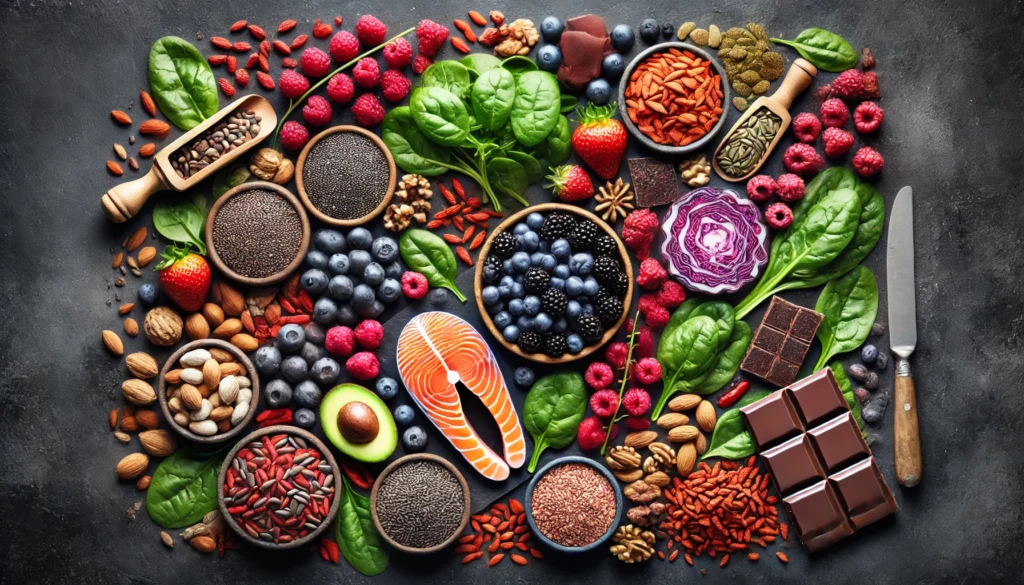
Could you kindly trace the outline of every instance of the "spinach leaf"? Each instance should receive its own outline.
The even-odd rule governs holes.
[[[388,147],[398,166],[406,172],[430,176],[440,175],[448,171],[448,167],[444,166],[450,162],[450,153],[427,138],[416,125],[412,117],[411,109],[406,105],[392,109],[386,116],[382,124],[382,139]]]
[[[466,302],[466,298],[458,289],[455,282],[458,267],[454,256],[447,244],[440,237],[429,231],[421,229],[407,229],[399,239],[399,250],[403,261],[408,268],[424,275],[431,286],[447,288],[462,302]]]
[[[845,275],[827,283],[817,301],[814,309],[824,316],[816,335],[822,345],[822,354],[814,368],[815,372],[823,367],[827,361],[837,354],[855,350],[867,339],[877,312],[879,291],[875,277],[867,267],[858,266]]]
[[[849,42],[839,35],[820,28],[810,28],[802,31],[793,41],[775,38],[769,39],[773,42],[786,45],[794,48],[806,59],[819,69],[831,72],[839,72],[856,66],[858,62],[858,55]]]
[[[722,331],[711,317],[697,316],[687,320],[668,336],[662,336],[657,349],[657,358],[663,368],[664,389],[654,412],[659,414],[671,395],[679,391],[693,388],[700,384],[717,359]]]
[[[709,373],[700,384],[691,390],[694,394],[710,394],[719,390],[733,379],[750,343],[752,335],[750,327],[743,321],[736,321],[733,328],[727,344],[723,351],[719,354],[717,362],[713,365]]]
[[[839,255],[852,238],[859,218],[861,207],[859,197],[855,191],[848,189],[840,189],[828,193],[815,205],[808,210],[806,220],[795,230],[787,230],[783,236],[777,253],[781,258],[777,267],[779,271],[775,285],[795,269],[811,269],[823,266]]]
[[[410,101],[410,107],[413,119],[420,130],[432,141],[443,146],[460,146],[469,134],[470,126],[469,115],[463,102],[457,95],[440,87],[422,87],[413,91]]]
[[[153,98],[162,113],[181,130],[189,130],[215,114],[219,108],[219,100],[215,79],[209,64],[199,51],[190,42],[175,36],[168,36],[158,39],[153,45],[148,56],[148,77]]]
[[[744,424],[739,408],[757,401],[771,394],[769,391],[756,391],[747,393],[735,408],[724,413],[716,423],[708,449],[701,458],[716,457],[733,460],[748,457],[756,452],[753,438]]]
[[[515,78],[517,78],[524,73],[539,70],[538,66],[534,60],[528,57],[515,55],[507,58],[503,61],[501,66],[512,73]]]
[[[369,576],[379,575],[387,566],[389,558],[386,550],[383,546],[378,532],[373,524],[369,499],[353,490],[347,479],[343,479],[335,531],[337,543],[341,553],[351,566],[364,575]]]
[[[459,62],[467,68],[470,72],[474,72],[479,76],[490,70],[496,68],[501,67],[502,63],[500,59],[488,53],[473,53],[461,59]]]
[[[473,85],[471,94],[473,110],[477,121],[487,130],[494,131],[503,127],[508,121],[516,91],[515,80],[510,72],[501,68],[494,68],[482,74]]]
[[[844,397],[851,410],[854,419],[862,430],[862,435],[864,434],[863,430],[865,426],[861,412],[861,404],[856,398],[852,384],[846,373],[845,369],[842,363],[838,360],[834,360],[827,365],[831,370]]]
[[[577,108],[578,104],[578,100],[575,96],[564,94],[560,96],[560,113],[564,114],[569,113],[573,111]]]
[[[685,322],[696,308],[701,305],[704,301],[698,298],[689,298],[676,308],[673,312],[668,323],[662,332],[661,338],[666,338],[677,328]]]
[[[516,161],[509,158],[495,157],[488,161],[486,165],[486,170],[489,184],[495,192],[519,199],[529,183],[526,169]]]
[[[733,307],[724,301],[708,301],[700,304],[691,314],[690,317],[705,316],[711,317],[716,323],[721,331],[719,350],[723,350],[730,342],[733,328],[735,321]]]
[[[202,201],[202,206],[197,206],[194,202],[175,197],[167,197],[155,205],[153,212],[153,221],[155,229],[164,237],[173,242],[191,245],[195,247],[199,254],[206,255],[206,249],[203,237],[203,227],[205,220],[205,197]]]
[[[218,199],[228,191],[233,188],[243,183],[249,179],[250,173],[245,165],[234,165],[221,170],[216,174],[213,182],[212,193],[214,199]]]
[[[446,60],[435,63],[429,67],[422,73],[421,82],[421,87],[439,87],[448,91],[459,97],[465,97],[469,94],[470,84],[471,86],[469,71],[466,66],[456,61]]]
[[[511,125],[516,137],[523,145],[531,147],[543,142],[557,124],[559,119],[560,93],[556,80],[550,73],[542,71],[527,71],[519,76],[516,82],[516,92],[511,113]]]
[[[527,183],[534,183],[543,179],[543,168],[537,159],[529,154],[520,151],[510,150],[505,153],[506,157],[520,164],[526,172],[527,178]]]
[[[549,160],[552,165],[559,165],[564,163],[568,160],[572,153],[571,132],[568,118],[563,115],[559,115],[555,125],[540,147],[544,149],[544,156]]]
[[[212,454],[203,454],[186,449],[181,449],[162,461],[154,473],[146,495],[147,512],[151,519],[163,528],[180,528],[199,522],[204,515],[217,507],[217,474],[223,458],[223,452],[219,451]]]
[[[578,372],[563,372],[548,375],[537,381],[526,396],[523,407],[523,421],[526,429],[534,439],[534,449],[528,468],[529,473],[535,472],[541,453],[548,448],[560,449],[570,445],[576,437],[577,430],[586,412],[587,398],[583,378]]]

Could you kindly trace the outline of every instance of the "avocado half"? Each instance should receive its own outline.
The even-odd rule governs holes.
[[[320,408],[320,418],[322,427],[327,438],[340,452],[362,462],[373,463],[384,461],[393,454],[397,446],[398,434],[395,422],[386,404],[371,390],[355,384],[342,384],[329,391],[323,399]],[[377,428],[375,436],[364,442],[358,442],[351,440],[365,434],[365,428],[372,425],[374,415]],[[339,416],[343,411],[350,417],[342,416],[342,421],[348,420],[353,423],[346,427],[344,422],[339,422]],[[360,420],[353,421],[350,416],[354,413],[360,415]]]

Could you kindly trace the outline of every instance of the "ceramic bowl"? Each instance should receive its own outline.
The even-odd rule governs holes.
[[[531,530],[536,538],[545,545],[555,551],[568,554],[577,554],[591,551],[605,544],[612,536],[620,524],[623,513],[623,496],[616,479],[608,469],[599,463],[587,457],[575,456],[565,456],[548,463],[535,474],[528,485],[526,493],[526,518]],[[616,509],[615,516],[606,533],[595,541],[587,545],[579,547],[569,547],[556,543],[540,531],[535,520],[532,507],[534,491],[539,480],[554,468],[571,463],[579,463],[590,467],[596,471],[608,481],[612,488],[614,495]]]

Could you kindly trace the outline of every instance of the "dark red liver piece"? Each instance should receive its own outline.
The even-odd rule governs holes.
[[[573,89],[581,89],[590,81],[599,76],[603,57],[613,51],[605,22],[600,16],[589,14],[566,20],[566,29],[558,43],[563,56],[563,63],[557,74],[558,80]]]
[[[754,341],[740,365],[741,369],[778,386],[785,386],[794,382],[823,316],[813,311],[788,302],[775,295],[753,337]]]

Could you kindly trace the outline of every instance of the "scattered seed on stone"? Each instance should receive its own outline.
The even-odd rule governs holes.
[[[375,209],[385,196],[390,178],[390,170],[386,157],[379,147],[369,138],[353,132],[343,132],[330,135],[322,139],[313,146],[303,164],[302,178],[304,189],[313,205],[319,210],[330,217],[344,220],[364,217]]]

